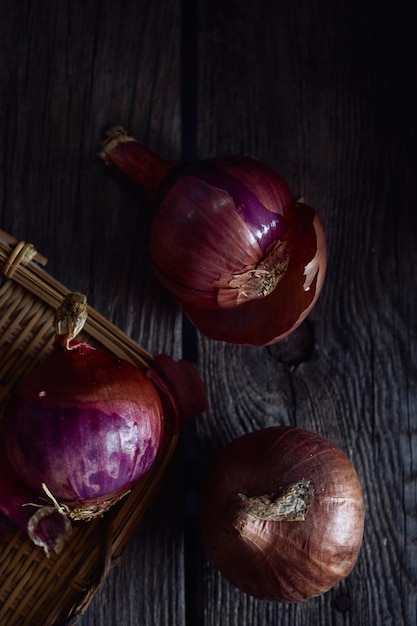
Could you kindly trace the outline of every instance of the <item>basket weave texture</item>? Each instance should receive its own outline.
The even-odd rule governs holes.
[[[111,568],[122,556],[129,539],[159,487],[176,446],[178,436],[168,434],[153,466],[125,498],[112,508],[102,517],[89,522],[77,522],[62,554],[46,557],[42,549],[34,545],[25,533],[8,521],[0,530],[0,626],[52,626],[75,624],[86,609]],[[52,323],[54,313],[69,290],[51,277],[41,266],[46,264],[46,259],[38,253],[31,244],[18,241],[0,229],[0,419],[6,399],[19,380],[52,350],[54,335]],[[82,332],[83,339],[133,363],[142,370],[146,370],[152,362],[152,356],[90,307],[87,321]]]

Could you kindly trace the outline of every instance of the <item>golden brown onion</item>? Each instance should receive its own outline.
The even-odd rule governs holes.
[[[345,454],[335,445],[318,434],[298,428],[274,427],[253,432],[237,439],[221,453],[212,470],[202,495],[201,510],[201,529],[205,547],[214,564],[232,584],[249,594],[263,600],[288,602],[303,601],[326,592],[349,574],[354,566],[362,543],[364,523],[364,505],[361,486],[355,470]]]

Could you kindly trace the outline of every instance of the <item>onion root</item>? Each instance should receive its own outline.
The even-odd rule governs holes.
[[[311,481],[302,480],[272,496],[266,495],[249,497],[241,493],[237,494],[239,499],[238,504],[237,524],[239,527],[243,519],[249,517],[253,517],[259,520],[280,521],[305,521],[310,506],[314,497],[314,489]]]

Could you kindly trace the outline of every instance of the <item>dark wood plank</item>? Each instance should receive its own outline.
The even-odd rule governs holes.
[[[416,622],[416,523],[415,377],[416,367],[416,219],[415,215],[416,127],[413,94],[416,88],[415,47],[409,15],[402,3],[314,2],[299,1],[230,3],[200,2],[199,129],[198,153],[200,158],[221,152],[241,152],[262,159],[282,173],[296,193],[314,206],[323,220],[328,242],[329,268],[323,293],[307,324],[282,344],[256,350],[216,343],[199,337],[200,365],[210,390],[211,412],[197,424],[202,473],[222,446],[242,433],[273,424],[299,425],[329,437],[343,448],[357,468],[364,487],[367,512],[365,539],[357,566],[349,578],[324,596],[299,605],[269,605],[252,599],[234,589],[203,559],[200,578],[200,622],[211,626],[351,624],[411,624]]]
[[[122,124],[133,129],[150,148],[177,159],[181,154],[180,3],[176,0],[153,3],[132,1],[118,3],[111,0],[79,2],[0,1],[0,137],[0,226],[17,238],[32,242],[49,260],[47,268],[52,275],[71,289],[86,293],[89,303],[154,354],[162,352],[178,358],[182,352],[181,315],[150,277],[146,255],[146,235],[150,217],[149,208],[142,194],[106,168],[97,155],[104,128],[114,124]],[[112,573],[81,623],[86,626],[94,624],[137,624],[139,616],[142,624],[163,623],[184,624],[184,592],[182,511],[183,493],[181,482],[175,479],[182,470],[178,463],[173,465],[169,484],[130,543],[126,556]]]
[[[151,351],[196,359],[195,336],[198,343],[198,364],[209,390],[211,408],[185,436],[165,485],[123,557],[80,622],[82,626],[124,624],[232,626],[407,625],[416,623],[416,355],[416,118],[414,109],[416,40],[413,23],[404,3],[317,0],[222,2],[215,0],[114,3],[110,0],[61,2],[0,1],[0,226],[18,238],[32,241],[49,259],[48,270],[70,288],[86,292],[92,305]],[[254,349],[215,343],[195,334],[150,275],[145,252],[146,232],[151,218],[142,192],[102,166],[96,155],[103,128],[116,122],[131,127],[143,143],[166,157],[203,157],[222,152],[241,152],[262,159],[281,172],[296,193],[317,208],[327,233],[330,264],[323,294],[308,321],[286,341],[271,347]],[[232,588],[213,568],[203,551],[198,533],[196,500],[203,475],[219,449],[241,433],[278,423],[305,426],[330,437],[344,449],[356,466],[364,487],[367,510],[365,541],[357,566],[349,578],[323,597],[298,605],[264,604]]]

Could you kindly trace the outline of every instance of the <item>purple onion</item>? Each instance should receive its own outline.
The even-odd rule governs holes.
[[[147,375],[130,363],[83,343],[78,343],[71,349],[55,352],[29,374],[15,390],[7,405],[4,417],[4,445],[8,459],[17,477],[36,493],[41,493],[44,485],[56,500],[66,506],[71,517],[82,519],[100,514],[127,492],[134,483],[149,470],[156,457],[163,435],[163,421],[162,406],[157,390]]]
[[[265,164],[255,159],[239,155],[221,156],[186,164],[165,160],[150,152],[119,126],[110,131],[101,154],[102,158],[141,185],[155,205],[155,212],[150,229],[148,245],[152,267],[156,276],[199,330],[208,337],[233,343],[252,345],[269,345],[284,338],[301,324],[316,303],[324,281],[327,259],[324,233],[320,221],[313,208],[295,200],[288,186],[281,176]]]
[[[42,546],[47,554],[60,551],[71,531],[70,519],[88,520],[101,515],[128,492],[133,485],[152,467],[165,437],[174,437],[188,420],[207,409],[207,398],[201,378],[191,365],[184,360],[176,361],[165,355],[156,356],[145,373],[129,362],[75,339],[87,319],[87,301],[84,295],[70,292],[55,313],[55,351],[25,377],[14,390],[5,407],[0,440],[0,512],[25,531],[36,545]]]

